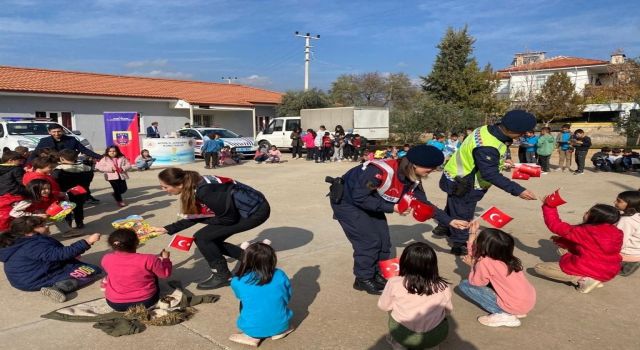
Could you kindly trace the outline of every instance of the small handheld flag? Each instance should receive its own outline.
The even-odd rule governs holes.
[[[399,258],[392,258],[392,259],[381,261],[379,263],[379,268],[382,274],[385,279],[388,279],[395,276],[399,275],[400,266],[399,268]]]
[[[567,203],[560,195],[559,193],[559,189],[558,189],[546,197],[545,202],[546,205],[550,207],[556,207],[564,204]]]
[[[169,247],[184,251],[189,251],[193,243],[194,239],[193,237],[187,237],[176,234],[171,241],[169,245]]]
[[[501,228],[514,219],[494,206],[485,211],[481,216],[482,219],[496,228]]]

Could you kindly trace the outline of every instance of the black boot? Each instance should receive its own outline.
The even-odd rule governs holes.
[[[210,263],[211,271],[211,276],[207,279],[197,284],[197,289],[202,290],[208,290],[228,286],[230,283],[231,274],[228,268],[227,264],[225,260],[221,260]]]
[[[378,286],[380,289],[384,289],[385,285],[386,287],[387,280],[383,276],[378,273],[376,273],[374,277],[374,281]]]
[[[362,279],[356,278],[354,282],[353,287],[354,289],[367,292],[369,294],[375,295],[379,295],[382,294],[382,290],[379,285],[375,282],[375,278],[367,279]]]
[[[445,236],[450,236],[450,232],[448,227],[447,226],[439,225],[437,227],[433,229],[432,233],[436,236],[444,237]]]
[[[463,256],[468,254],[467,247],[466,243],[453,243],[450,253],[457,256]]]
[[[61,303],[67,301],[67,294],[77,290],[79,287],[79,282],[75,279],[68,279],[57,282],[51,287],[44,287],[40,289],[41,293],[49,298],[54,301]]]

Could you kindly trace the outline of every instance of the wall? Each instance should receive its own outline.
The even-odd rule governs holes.
[[[34,117],[36,111],[51,111],[72,112],[74,120],[74,129],[82,132],[82,136],[88,139],[96,151],[103,150],[106,146],[104,131],[104,124],[103,113],[123,111],[139,112],[142,117],[140,128],[143,134],[152,121],[158,121],[161,134],[169,133],[182,127],[184,123],[189,121],[189,110],[183,109],[171,109],[168,101],[135,101],[117,100],[51,97],[23,96],[12,96],[0,95],[0,117],[7,116],[27,116]]]
[[[534,94],[538,92],[543,82],[539,87],[536,80],[540,77],[545,78],[544,81],[552,74],[558,72],[565,72],[569,77],[576,88],[576,92],[582,93],[585,85],[590,83],[590,76],[586,68],[580,68],[576,69],[563,69],[543,71],[523,72],[513,72],[510,79],[510,92],[512,99],[518,91],[524,91],[525,95],[529,94],[532,88]]]
[[[213,114],[213,125],[228,129],[244,137],[253,137],[253,128],[252,121],[253,111],[215,111]]]

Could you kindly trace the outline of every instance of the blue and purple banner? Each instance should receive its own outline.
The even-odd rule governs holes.
[[[136,112],[104,112],[105,134],[105,139],[108,147],[115,145],[119,147],[121,151],[132,164],[135,162],[135,158],[140,154],[140,145],[138,123],[139,114]]]

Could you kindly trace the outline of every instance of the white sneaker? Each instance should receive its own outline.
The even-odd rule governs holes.
[[[578,281],[578,285],[577,290],[581,293],[586,294],[592,291],[593,289],[602,287],[603,285],[601,282],[592,278],[587,277],[583,277]]]
[[[521,325],[521,321],[515,316],[507,313],[497,313],[478,317],[478,322],[486,326],[493,327],[499,327],[503,326],[510,327],[517,327]]]
[[[549,173],[547,172],[541,172],[541,175],[545,175]]]

